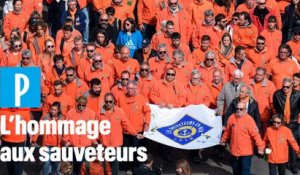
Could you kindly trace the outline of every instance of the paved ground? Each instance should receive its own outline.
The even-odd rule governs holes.
[[[190,164],[191,163],[193,175],[231,175],[232,173],[230,165],[230,155],[228,151],[226,153],[224,159],[219,159],[215,157],[212,153],[211,149],[204,152],[204,157],[209,157],[207,161],[202,163],[196,164],[192,163],[189,159]],[[174,163],[168,163],[163,160],[158,153],[158,149],[157,144],[153,143],[149,143],[150,150],[158,162],[162,162],[164,165],[164,175],[175,175],[175,167],[176,161],[182,158],[188,159],[189,155],[188,151],[173,149],[172,156],[174,160]],[[260,159],[254,156],[252,160],[252,170],[251,168],[252,175],[268,175],[268,169],[266,161],[264,159]],[[26,163],[24,175],[40,175],[42,165],[39,161],[34,163]],[[0,175],[7,175],[5,164],[0,162]],[[293,175],[288,169],[286,175]],[[124,171],[120,171],[119,175],[125,175]],[[300,164],[298,161],[298,168],[300,168]]]

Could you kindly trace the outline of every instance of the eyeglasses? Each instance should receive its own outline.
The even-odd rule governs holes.
[[[54,48],[54,45],[50,45],[48,46],[46,47],[48,48]]]
[[[128,78],[121,78],[122,81],[125,81],[123,80],[127,81],[130,79]]]
[[[170,73],[166,73],[167,76],[175,76],[177,74]]]
[[[108,22],[108,19],[100,19],[100,21]]]
[[[214,59],[206,59],[206,61],[214,61]]]
[[[159,54],[166,54],[168,52],[166,51],[160,51]]]
[[[113,16],[115,14],[109,13],[106,14],[109,16]]]
[[[105,101],[106,104],[110,103],[111,104],[114,102],[112,101],[107,101],[109,100]]]
[[[15,48],[21,48],[22,45],[14,45]]]
[[[102,63],[102,60],[94,60],[94,63]]]
[[[31,58],[29,57],[22,57],[23,60],[29,60]]]
[[[296,35],[300,36],[300,32],[296,33],[297,32],[293,33],[294,36],[298,36]]]
[[[239,108],[235,109],[238,111],[242,111],[246,108]]]
[[[273,121],[273,124],[281,124],[281,122],[275,121]]]
[[[147,69],[140,69],[141,72],[144,72],[142,71],[148,72],[149,71],[148,67]]]
[[[93,50],[87,50],[87,52],[93,53],[95,51]]]
[[[66,74],[67,77],[71,77],[75,74]]]
[[[283,88],[289,89],[291,86],[283,86]]]

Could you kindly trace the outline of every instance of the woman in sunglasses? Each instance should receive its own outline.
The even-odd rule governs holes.
[[[273,125],[268,128],[264,137],[264,141],[266,145],[266,151],[265,151],[268,156],[269,172],[270,175],[275,175],[277,174],[277,170],[278,168],[279,175],[285,175],[285,168],[289,158],[289,145],[299,156],[299,147],[290,129],[285,126],[284,125],[285,121],[284,120],[284,116],[278,113],[273,115],[271,120],[273,124]]]
[[[54,45],[54,41],[50,39],[47,39],[44,43],[45,46],[44,47],[43,53],[42,53],[38,56],[36,64],[42,68],[42,72],[45,74],[51,70],[51,69],[54,65],[53,59],[55,54]]]
[[[14,67],[18,65],[21,60],[22,56],[21,55],[23,49],[22,44],[22,42],[20,38],[18,37],[14,37],[10,39],[9,46],[9,50],[8,48],[7,53],[1,61],[1,66]]]

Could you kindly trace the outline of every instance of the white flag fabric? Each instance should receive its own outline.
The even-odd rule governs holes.
[[[161,108],[156,105],[150,105],[151,113],[151,121],[148,132],[143,132],[145,137],[154,141],[176,148],[189,150],[194,149],[198,149],[210,147],[214,146],[219,144],[222,132],[222,117],[219,116],[215,117],[215,111],[208,108],[204,105],[191,105],[184,108],[172,108],[174,109]]]

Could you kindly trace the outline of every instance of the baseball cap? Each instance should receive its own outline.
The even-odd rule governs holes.
[[[144,40],[143,38],[142,44],[142,48],[148,47],[150,44],[150,40],[146,38]]]

